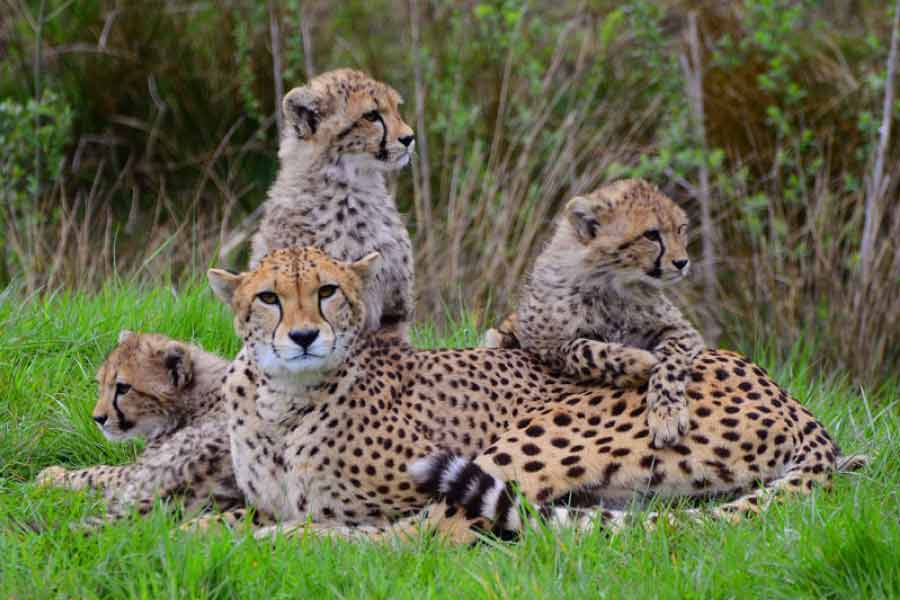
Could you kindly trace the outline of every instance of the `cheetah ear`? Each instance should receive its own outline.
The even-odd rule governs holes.
[[[246,274],[237,274],[226,270],[213,268],[208,270],[207,274],[208,280],[213,291],[218,298],[231,307],[235,291],[244,280]]]
[[[381,255],[377,252],[372,252],[359,260],[350,264],[350,268],[360,277],[365,284],[369,282],[374,276],[377,266],[381,260]]]
[[[323,108],[321,100],[309,86],[295,88],[288,92],[283,99],[282,108],[286,126],[291,128],[296,134],[299,139],[307,139],[315,135],[323,115],[322,112]]]
[[[600,223],[595,212],[593,204],[589,199],[583,196],[576,196],[568,202],[565,209],[566,215],[578,238],[584,244],[586,244],[596,237]]]
[[[178,390],[182,389],[192,380],[192,363],[188,349],[185,345],[177,341],[171,341],[167,345],[164,351],[164,365],[169,375],[171,383]]]
[[[118,344],[121,344],[128,340],[136,335],[135,333],[126,329],[124,329],[119,332],[118,339]]]

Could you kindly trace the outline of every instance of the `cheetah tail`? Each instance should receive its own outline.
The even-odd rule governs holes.
[[[836,460],[836,471],[844,473],[856,471],[865,467],[870,463],[870,459],[867,455],[861,454],[853,454],[855,455],[839,456]]]
[[[479,466],[469,459],[450,452],[441,452],[418,459],[409,466],[409,475],[418,486],[419,490],[439,500],[445,501],[448,505],[462,507],[468,519],[483,518],[493,522],[495,531],[508,531],[515,532],[522,529],[522,522],[519,509],[520,501],[511,484],[498,479],[487,473]]]

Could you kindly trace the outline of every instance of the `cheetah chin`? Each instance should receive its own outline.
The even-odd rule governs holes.
[[[320,371],[326,368],[333,350],[333,345],[315,344],[306,351],[299,351],[295,348],[287,348],[272,344],[261,344],[255,347],[257,363],[265,370],[272,373],[301,374]]]

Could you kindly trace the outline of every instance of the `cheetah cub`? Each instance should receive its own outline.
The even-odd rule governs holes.
[[[243,506],[243,497],[236,483],[230,458],[226,411],[219,390],[229,362],[195,346],[175,341],[161,335],[121,331],[118,344],[98,370],[99,397],[93,412],[93,419],[107,439],[116,440],[144,437],[147,443],[141,456],[135,464],[112,466],[103,465],[74,470],[56,466],[46,468],[38,476],[37,483],[77,490],[100,489],[109,507],[108,518],[113,519],[124,515],[134,507],[141,513],[148,511],[156,499],[183,498],[187,512],[195,512],[212,504],[225,508]]]
[[[414,146],[413,130],[402,120],[398,109],[403,100],[394,89],[356,70],[340,69],[317,76],[304,86],[293,89],[283,99],[285,126],[279,149],[280,171],[268,194],[263,220],[252,241],[251,270],[272,250],[300,246],[314,246],[340,261],[354,261],[376,251],[384,258],[367,293],[367,304],[372,307],[367,323],[368,329],[377,329],[382,320],[410,322],[413,309],[413,262],[410,238],[385,182],[385,173],[400,169],[409,163]]]
[[[689,414],[684,396],[688,366],[705,345],[701,335],[666,297],[662,289],[678,282],[688,273],[689,261],[686,250],[687,219],[683,210],[649,183],[641,180],[622,180],[602,187],[588,195],[575,197],[566,205],[551,241],[538,257],[522,293],[518,310],[497,330],[488,330],[484,344],[490,347],[525,347],[568,374],[622,386],[643,381],[650,373],[647,420],[654,447],[672,445],[689,428]]]

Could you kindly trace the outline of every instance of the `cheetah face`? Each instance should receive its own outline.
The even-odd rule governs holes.
[[[286,124],[286,137],[282,144],[288,151],[294,143],[312,145],[320,149],[333,164],[347,171],[388,171],[402,168],[409,162],[414,145],[413,131],[400,117],[399,106],[402,102],[401,96],[388,85],[374,80],[360,72],[348,69],[341,69],[320,75],[304,86],[295,88],[286,94],[283,101],[283,112]]]
[[[362,302],[362,291],[379,257],[375,252],[354,263],[340,263],[315,248],[293,248],[275,251],[264,257],[255,271],[238,274],[212,268],[207,275],[216,294],[230,305],[235,314],[235,326],[252,358],[264,373],[274,379],[315,379],[337,368],[345,359],[358,335],[364,330],[366,308]]]
[[[565,208],[567,220],[580,248],[577,254],[585,271],[601,278],[612,279],[620,286],[638,282],[657,287],[670,286],[688,275],[690,263],[687,252],[687,217],[683,210],[649,183],[639,180],[624,180],[602,187],[589,195],[573,198]]]
[[[192,369],[189,348],[185,345],[160,335],[134,333],[122,330],[119,337],[119,343],[100,367],[97,374],[99,396],[91,416],[107,440],[121,440],[140,436],[151,437],[175,427],[183,409],[182,392],[191,381]]]

